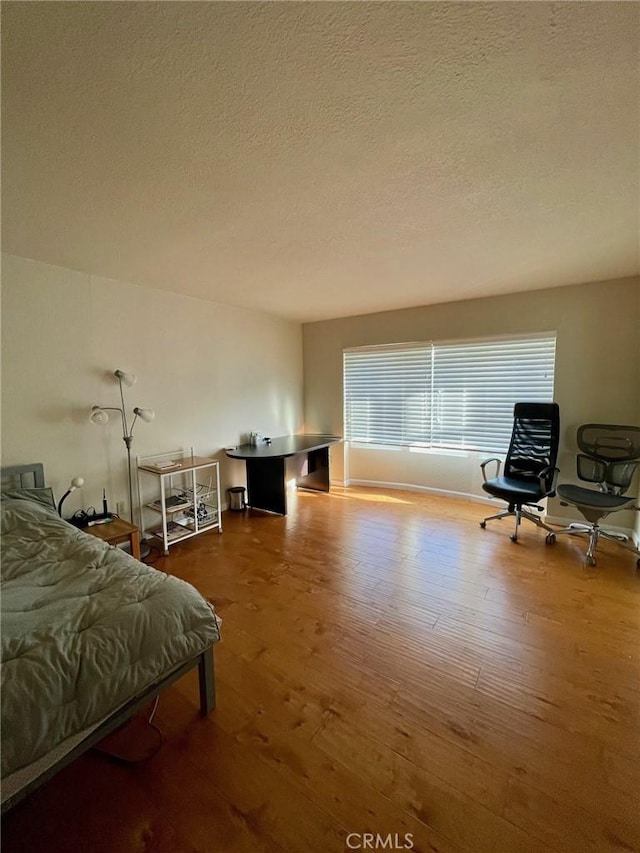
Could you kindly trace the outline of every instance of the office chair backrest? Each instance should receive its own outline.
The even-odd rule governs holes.
[[[622,494],[630,485],[640,458],[640,427],[597,424],[585,424],[578,429],[577,438],[578,447],[583,452],[577,456],[577,474],[581,480],[600,484],[601,491]]]
[[[560,427],[559,420],[559,406],[555,403],[517,403],[514,408],[514,423],[510,446],[505,461],[504,471],[505,476],[530,481],[537,481],[542,470],[546,468],[554,469],[556,463],[558,451]],[[550,491],[555,474],[551,469],[544,479]]]

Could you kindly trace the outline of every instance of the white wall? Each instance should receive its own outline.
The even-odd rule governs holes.
[[[575,481],[576,427],[585,422],[625,423],[637,424],[640,411],[640,279],[634,278],[442,304],[306,324],[303,328],[304,354],[305,426],[308,431],[343,433],[343,391],[342,358],[343,348],[408,341],[456,339],[557,330],[555,400],[559,403],[561,416],[561,442],[558,462],[562,481]],[[332,453],[333,475],[337,479],[384,481],[482,495],[477,453],[465,457],[383,450],[351,450],[346,461],[341,447]],[[549,511],[552,517],[575,517],[575,511],[562,508],[557,499],[550,500]],[[628,527],[636,523],[631,513],[623,513],[615,521]]]
[[[126,459],[120,424],[116,420],[99,427],[88,420],[91,404],[119,406],[118,384],[111,374],[117,368],[138,374],[138,384],[124,392],[127,410],[139,405],[155,409],[155,422],[135,424],[133,455],[159,453],[193,445],[197,454],[217,456],[222,461],[223,498],[228,485],[245,484],[244,464],[228,459],[220,449],[238,443],[242,433],[255,430],[270,436],[299,431],[302,423],[302,350],[300,326],[265,314],[89,275],[4,254],[2,264],[2,465],[44,461],[47,481],[59,498],[73,476],[84,476],[86,486],[69,496],[64,513],[91,505],[100,506],[102,488],[106,487],[111,506],[127,497]]]

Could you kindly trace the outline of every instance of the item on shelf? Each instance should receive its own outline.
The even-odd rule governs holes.
[[[181,506],[189,506],[189,499],[183,494],[176,495],[170,496],[165,499],[165,505],[169,508],[177,508]]]
[[[196,511],[198,523],[200,527],[214,523],[217,519],[217,510],[213,507],[211,507],[203,503],[199,503]],[[185,511],[184,515],[192,519],[194,518],[194,509],[191,507]]]
[[[177,468],[181,467],[182,463],[176,461],[170,460],[165,460],[152,463],[152,466],[162,471],[173,468]]]
[[[167,539],[170,541],[183,537],[188,531],[186,527],[175,522],[167,522]],[[163,539],[164,533],[162,525],[156,526],[158,527],[153,528],[148,531],[151,535],[159,539]]]
[[[165,500],[165,507],[168,509],[175,510],[189,507],[191,504],[191,499],[185,494],[180,494],[167,497]],[[161,509],[162,507],[162,503],[161,499],[157,499],[154,503],[154,505]]]

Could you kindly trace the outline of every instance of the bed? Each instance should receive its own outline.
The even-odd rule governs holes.
[[[198,666],[201,714],[208,714],[215,706],[213,646],[219,639],[218,621],[212,607],[190,584],[140,563],[124,552],[70,525],[58,516],[51,492],[45,485],[42,464],[2,468],[3,493],[0,503],[2,542],[2,574],[0,586],[2,613],[1,675],[2,683],[2,809],[3,813],[81,754],[124,723],[142,707],[190,669]]]

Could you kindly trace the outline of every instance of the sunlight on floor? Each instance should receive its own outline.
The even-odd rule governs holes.
[[[367,501],[379,503],[411,504],[411,501],[404,499],[391,496],[387,494],[380,494],[380,495],[356,491],[352,488],[340,494],[333,486],[329,497],[340,499],[352,499],[354,498]]]

